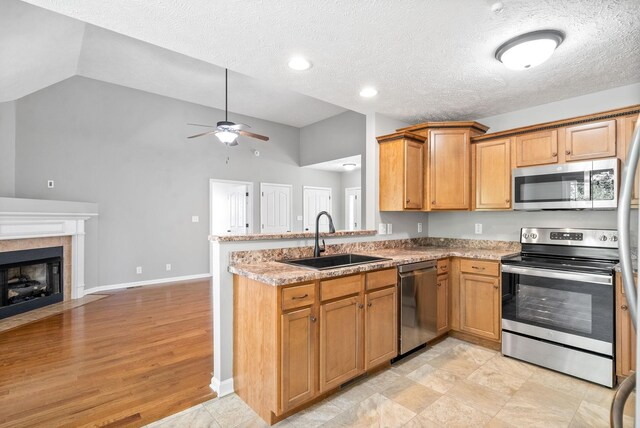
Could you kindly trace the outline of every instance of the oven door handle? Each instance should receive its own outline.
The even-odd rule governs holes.
[[[610,275],[602,275],[587,273],[575,273],[563,271],[525,267],[521,267],[510,265],[502,265],[502,272],[507,273],[517,274],[540,277],[555,279],[562,279],[580,282],[597,283],[595,284],[612,285],[613,283],[613,277]]]

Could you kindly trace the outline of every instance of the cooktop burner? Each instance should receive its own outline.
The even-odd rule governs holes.
[[[557,257],[523,254],[506,257],[502,259],[502,264],[539,268],[576,272],[611,273],[618,261],[616,260],[601,260]]]

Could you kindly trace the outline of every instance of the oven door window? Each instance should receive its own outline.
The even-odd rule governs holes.
[[[515,203],[558,202],[591,201],[591,180],[589,171],[580,171],[578,172],[570,172],[540,175],[515,177]]]
[[[613,318],[614,305],[613,286],[592,283],[525,275],[509,274],[503,274],[503,318],[544,328],[608,342],[613,342]]]

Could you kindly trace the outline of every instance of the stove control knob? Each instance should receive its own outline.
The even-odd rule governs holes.
[[[538,235],[534,233],[533,233],[530,235],[532,239],[537,239]]]
[[[606,235],[603,235],[599,237],[599,240],[605,242],[603,241],[607,241],[607,239],[608,239]]]
[[[527,239],[531,236],[527,233],[524,233],[523,236],[524,239]]]
[[[612,235],[610,239],[612,242],[616,242],[618,241],[618,237],[616,235]]]

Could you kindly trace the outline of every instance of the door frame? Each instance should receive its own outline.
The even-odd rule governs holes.
[[[264,212],[264,205],[262,201],[263,186],[267,185],[268,186],[275,186],[290,187],[290,196],[291,198],[289,202],[289,227],[291,233],[294,229],[293,222],[293,185],[291,184],[276,183],[264,182],[260,182],[260,220],[259,224],[262,225],[262,221]],[[261,226],[259,233],[263,233]]]
[[[306,217],[305,208],[305,190],[309,189],[310,190],[329,190],[329,194],[330,204],[329,214],[333,217],[333,190],[331,187],[313,186],[309,186],[303,185],[302,198],[303,210],[303,219],[302,230],[305,231],[304,225],[304,221]],[[308,230],[311,232],[312,230]]]
[[[354,230],[364,230],[362,226],[362,189],[361,185],[356,187],[345,187],[344,190],[345,199],[344,201],[344,226],[345,230],[352,230],[348,228],[348,222],[347,201],[347,197],[348,191],[359,190],[361,199],[357,202],[360,206],[360,224],[358,225],[358,229]]]
[[[254,216],[253,209],[254,187],[254,183],[252,182],[230,180],[214,179],[209,179],[209,233],[211,236],[213,228],[212,219],[213,219],[211,201],[212,201],[213,185],[215,183],[225,184],[246,185],[248,186],[248,193],[249,193],[247,205],[247,224],[249,225],[247,229],[247,234],[251,234],[254,233]]]

